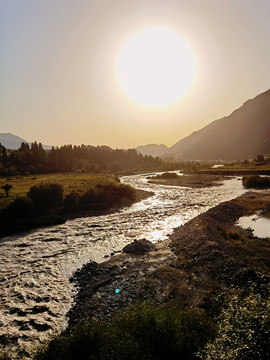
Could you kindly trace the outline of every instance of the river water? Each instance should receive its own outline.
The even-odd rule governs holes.
[[[120,180],[139,189],[155,192],[153,196],[119,212],[109,215],[76,219],[68,221],[64,224],[40,229],[26,233],[0,239],[0,341],[6,335],[14,348],[14,359],[17,349],[29,349],[35,344],[46,339],[66,326],[66,320],[65,316],[72,303],[72,297],[75,293],[73,286],[69,281],[70,275],[85,263],[91,260],[99,262],[103,261],[105,256],[122,249],[125,245],[136,239],[145,238],[154,242],[162,240],[172,233],[174,228],[183,224],[194,217],[219,203],[236,197],[244,192],[241,181],[234,179],[225,181],[222,186],[198,189],[186,188],[148,184],[146,175],[125,176]]]

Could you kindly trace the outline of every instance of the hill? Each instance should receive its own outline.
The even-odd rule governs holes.
[[[24,139],[23,139],[18,136],[14,135],[10,133],[0,133],[0,143],[5,147],[8,149],[10,149],[15,150],[19,148],[22,142],[26,143],[30,143]]]
[[[236,110],[230,115],[221,119],[216,120],[200,130],[184,138],[170,148],[168,152],[175,160],[235,160],[255,157],[258,154],[270,154],[270,89],[252,99],[245,102],[240,108]]]
[[[10,133],[0,133],[0,142],[5,148],[13,150],[16,150],[20,148],[22,142],[27,143],[30,145],[32,143],[18,136],[14,135]],[[50,147],[52,146],[45,145],[43,145],[43,148],[47,150],[52,148]]]
[[[150,144],[152,145],[139,146],[136,150],[145,155],[158,156],[165,160],[166,158],[177,161],[188,160],[239,160],[253,158],[259,154],[270,154],[270,89],[252,99],[247,101],[238,109],[228,116],[214,121],[208,125],[201,129],[182,139],[170,148],[168,148],[164,145],[160,145]]]
[[[168,150],[168,147],[164,145],[150,144],[148,145],[140,146],[136,147],[137,152],[143,155],[150,155],[154,157],[160,156],[166,154]]]

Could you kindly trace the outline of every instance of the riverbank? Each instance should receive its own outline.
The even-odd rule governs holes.
[[[160,176],[150,177],[148,177],[148,182],[151,183],[161,185],[179,186],[184,187],[199,188],[215,186],[219,186],[222,185],[222,181],[227,180],[230,178],[223,175],[197,174],[183,174],[185,175],[181,175],[174,178],[168,178]]]
[[[125,207],[131,206],[133,204],[149,197],[153,195],[153,193],[147,191],[135,189],[135,197],[131,199],[132,198],[124,197],[122,198],[112,206],[106,209],[98,209],[96,206],[94,209],[89,206],[82,207],[68,210],[70,212],[65,212],[62,210],[43,215],[27,218],[22,218],[2,219],[1,223],[0,234],[0,238],[6,236],[15,235],[19,233],[32,230],[36,228],[51,226],[65,223],[67,220],[76,218],[85,217],[104,215],[110,214],[116,212]]]
[[[122,252],[99,264],[91,262],[75,273],[72,279],[76,284],[78,291],[74,304],[68,315],[70,328],[80,321],[84,321],[88,319],[105,319],[110,317],[120,310],[137,303],[148,300],[161,304],[175,305],[180,308],[207,308],[213,299],[214,294],[218,291],[225,291],[234,287],[244,289],[249,287],[251,283],[269,282],[270,270],[270,244],[269,239],[261,239],[254,237],[250,231],[243,229],[236,225],[237,220],[242,216],[261,211],[269,214],[270,200],[270,190],[261,190],[248,192],[236,199],[221,204],[198,216],[179,228],[175,229],[169,240],[154,244],[144,241],[138,241],[128,247],[124,248]]]

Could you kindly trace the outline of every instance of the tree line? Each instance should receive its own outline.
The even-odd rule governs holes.
[[[101,173],[108,173],[138,171],[149,171],[164,170],[169,167],[173,168],[173,165],[164,164],[161,158],[138,154],[135,149],[124,150],[120,149],[112,149],[107,146],[96,146],[84,145],[78,146],[66,145],[59,147],[53,147],[49,150],[44,150],[42,144],[35,142],[30,145],[23,142],[18,150],[7,150],[4,146],[0,144],[0,175],[11,175],[22,174],[72,172]]]

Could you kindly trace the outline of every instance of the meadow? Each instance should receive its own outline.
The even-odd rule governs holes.
[[[0,185],[2,192],[0,199],[0,220],[2,224],[0,232],[0,237],[43,226],[48,226],[63,223],[69,218],[98,215],[118,209],[124,206],[128,206],[137,201],[150,195],[149,193],[137,190],[126,184],[122,184],[117,176],[109,175],[48,174],[46,175],[2,178]]]
[[[0,210],[5,208],[14,200],[18,197],[26,196],[32,186],[39,185],[42,183],[55,183],[60,184],[63,188],[64,192],[64,196],[72,192],[83,193],[91,187],[93,187],[98,184],[106,182],[106,181],[115,179],[115,176],[111,175],[93,174],[59,173],[61,174],[47,174],[23,176],[0,177]],[[5,195],[5,191],[1,187],[7,184],[13,185],[11,189],[8,196]]]

